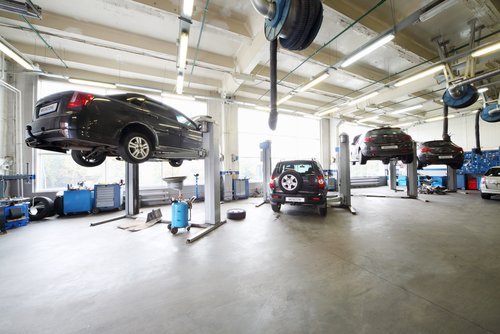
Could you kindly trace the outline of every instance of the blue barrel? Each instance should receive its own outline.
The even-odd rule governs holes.
[[[174,201],[172,204],[172,227],[183,228],[187,227],[188,225],[188,205],[186,202],[182,201]]]

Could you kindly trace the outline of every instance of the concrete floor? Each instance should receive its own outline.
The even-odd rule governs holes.
[[[88,223],[122,213],[114,213],[44,220],[10,232],[0,238],[0,332],[7,333],[481,333],[500,332],[500,200],[482,200],[476,191],[469,194],[427,195],[431,202],[404,199],[353,197],[352,201],[359,214],[355,216],[342,209],[329,209],[328,217],[322,218],[306,208],[284,206],[281,214],[274,214],[268,206],[254,208],[260,198],[223,204],[222,213],[233,206],[247,209],[247,218],[242,221],[230,221],[213,233],[191,245],[185,244],[186,234],[172,236],[164,223],[134,234],[116,228],[117,222],[91,228]],[[385,188],[357,189],[356,193],[393,193]],[[194,206],[193,220],[203,220],[203,203]],[[170,217],[170,207],[162,209],[164,216]]]

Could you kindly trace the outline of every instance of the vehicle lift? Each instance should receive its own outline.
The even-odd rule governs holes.
[[[270,190],[268,184],[271,177],[272,172],[271,151],[271,141],[268,140],[260,143],[261,155],[261,159],[263,166],[263,174],[262,191],[263,201],[255,207],[259,207],[264,204],[269,203],[270,194]]]
[[[201,238],[226,223],[226,219],[221,221],[220,214],[220,186],[219,177],[220,173],[219,156],[219,138],[216,134],[218,133],[218,125],[209,117],[204,117],[200,119],[203,136],[203,149],[192,156],[176,156],[171,158],[182,158],[197,159],[204,158],[205,184],[205,222],[209,227],[198,234],[187,239],[187,243],[191,243]],[[139,164],[126,163],[125,186],[126,186],[125,197],[125,208],[126,214],[121,216],[100,222],[93,223],[89,226],[95,226],[114,221],[126,218],[132,218],[138,214],[140,206],[139,191]]]
[[[349,145],[349,136],[345,133],[341,133],[339,137],[340,144],[339,147],[338,170],[338,194],[331,196],[327,196],[327,200],[330,204],[330,207],[336,207],[348,209],[352,214],[356,214],[357,212],[351,204],[351,195],[350,172]]]

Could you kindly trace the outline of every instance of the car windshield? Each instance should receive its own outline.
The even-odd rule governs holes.
[[[284,163],[282,164],[279,172],[281,173],[287,170],[293,170],[299,173],[304,175],[307,174],[314,174],[314,168],[312,164],[313,163],[303,162],[287,162],[289,163]]]
[[[400,134],[403,132],[398,128],[384,128],[382,129],[377,129],[369,131],[369,134],[372,135],[391,134]]]
[[[499,177],[500,175],[500,167],[496,167],[489,169],[485,174],[485,176],[494,176]]]

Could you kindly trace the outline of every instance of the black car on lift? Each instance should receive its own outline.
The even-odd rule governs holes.
[[[76,91],[67,91],[47,96],[37,102],[33,122],[27,126],[28,136],[25,143],[30,147],[65,153],[70,149],[73,160],[82,166],[91,167],[101,165],[107,156],[118,157],[130,163],[143,163],[151,158],[168,159],[172,166],[179,167],[184,159],[194,159],[203,157],[202,134],[197,124],[177,110],[143,95],[130,93],[106,96],[98,95]]]
[[[459,169],[462,167],[464,160],[464,152],[462,148],[450,141],[446,140],[435,140],[431,141],[423,142],[417,145],[418,168],[420,169],[428,165],[439,164],[448,165],[454,169]]]
[[[400,128],[386,127],[370,130],[363,134],[354,137],[351,146],[350,152],[351,156],[351,160],[353,164],[357,162],[363,165],[366,164],[367,160],[381,160],[384,164],[388,164],[391,159],[396,158],[407,164],[413,162],[414,157],[413,142],[412,137],[403,132]]]
[[[271,194],[270,202],[273,212],[279,212],[283,204],[315,206],[321,216],[326,216],[327,212],[327,195],[328,189],[322,168],[318,162],[314,160],[292,160],[278,162],[272,174],[270,182]]]

